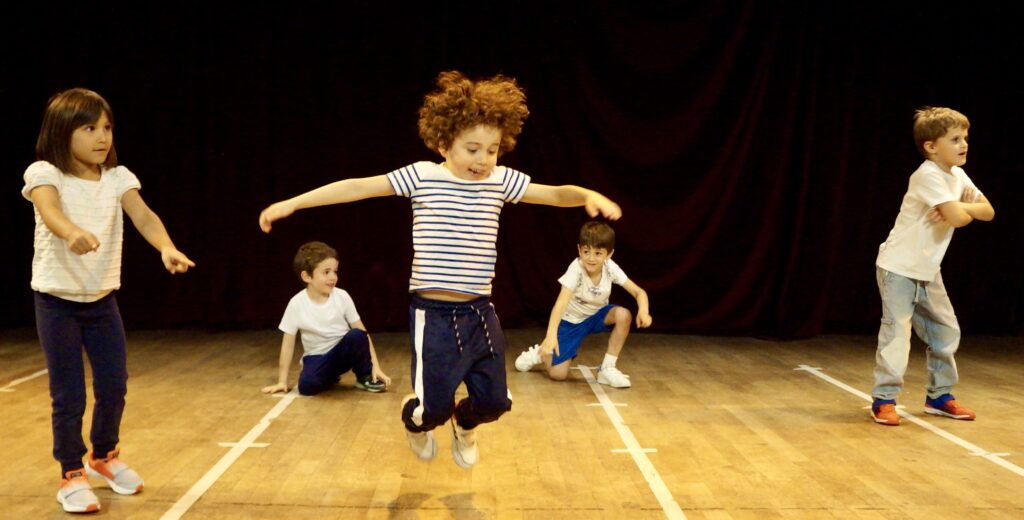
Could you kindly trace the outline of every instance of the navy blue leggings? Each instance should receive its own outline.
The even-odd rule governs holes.
[[[117,447],[127,388],[126,349],[125,332],[115,297],[112,293],[95,302],[83,303],[69,301],[44,293],[35,292],[34,296],[37,331],[47,364],[52,405],[53,457],[61,464],[62,473],[83,467],[82,458],[87,452],[82,436],[83,418],[86,406],[86,394],[83,355],[83,346],[92,370],[95,401],[90,437],[94,453],[101,457]]]
[[[495,421],[503,414],[511,409],[512,403],[506,382],[505,361],[505,339],[497,316],[488,298],[484,297],[466,302],[446,302],[426,299],[413,294],[410,310],[412,361],[411,365],[413,387],[417,398],[408,402],[402,411],[402,419],[407,429],[414,432],[429,431],[446,422],[454,415],[457,423],[463,428],[472,429],[480,424]],[[455,405],[454,398],[457,387],[464,382],[470,395]]]
[[[352,329],[333,347],[326,353],[322,355],[311,355],[303,357],[298,387],[299,393],[303,395],[315,395],[329,388],[337,383],[341,375],[352,369],[357,378],[369,377],[372,373],[372,362],[369,351],[369,337],[364,331],[357,329]]]

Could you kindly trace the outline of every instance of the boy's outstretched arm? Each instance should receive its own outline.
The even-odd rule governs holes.
[[[521,200],[526,203],[547,205],[561,207],[573,207],[584,206],[588,214],[592,217],[600,215],[610,220],[618,220],[621,216],[621,208],[615,203],[603,195],[595,191],[573,185],[554,186],[532,183],[531,182]]]
[[[557,333],[560,322],[574,291],[562,285],[561,290],[552,309],[545,337],[541,344],[541,354],[546,356],[559,354],[559,346],[557,337]]]
[[[380,381],[384,383],[386,388],[391,386],[391,379],[381,368],[374,347],[373,342],[361,320],[356,322],[351,324],[352,328],[358,329],[367,334],[369,345],[369,350],[372,366],[372,371],[371,376],[373,381]]]
[[[296,336],[292,334],[283,333],[279,360],[278,383],[261,388],[263,393],[289,392],[289,388],[287,382],[295,345]]]
[[[146,204],[139,193],[138,189],[130,189],[122,195],[121,203],[124,210],[142,236],[156,249],[160,252],[162,261],[166,269],[172,274],[185,272],[191,267],[195,267],[195,263],[182,253],[176,249],[161,220]]]
[[[287,217],[297,210],[326,205],[352,202],[369,198],[386,196],[395,194],[393,187],[385,175],[369,177],[348,179],[335,182],[307,192],[292,198],[272,204],[261,212],[259,219],[259,224],[262,230],[267,233],[271,232],[272,222]]]
[[[628,280],[622,287],[632,295],[637,302],[638,308],[636,319],[636,324],[638,328],[645,328],[650,326],[652,322],[652,318],[649,313],[649,304],[647,292],[630,280]]]

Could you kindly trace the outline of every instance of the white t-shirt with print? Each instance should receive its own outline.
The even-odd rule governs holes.
[[[613,283],[621,286],[628,282],[628,277],[614,261],[609,258],[605,262],[602,268],[600,283],[594,284],[577,257],[570,264],[567,270],[558,280],[563,287],[573,290],[573,294],[561,319],[574,324],[578,324],[594,314],[603,307],[608,304]]]

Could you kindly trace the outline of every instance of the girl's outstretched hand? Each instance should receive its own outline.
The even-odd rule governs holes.
[[[272,226],[272,222],[290,216],[295,210],[294,205],[287,201],[282,201],[273,204],[262,211],[259,217],[259,225],[263,232],[270,233]]]
[[[167,270],[172,274],[188,272],[186,271],[191,267],[195,267],[195,263],[192,261],[185,255],[176,249],[172,248],[167,248],[161,252],[161,258]]]

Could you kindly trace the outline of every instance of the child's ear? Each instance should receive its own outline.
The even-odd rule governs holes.
[[[926,153],[931,154],[936,153],[936,147],[934,141],[926,141],[921,144]]]
[[[300,278],[301,278],[303,282],[308,284],[312,282],[313,281],[311,275],[304,270],[300,272]]]
[[[613,255],[615,251],[614,249],[613,249],[609,251],[607,257],[608,258],[610,259]]]

